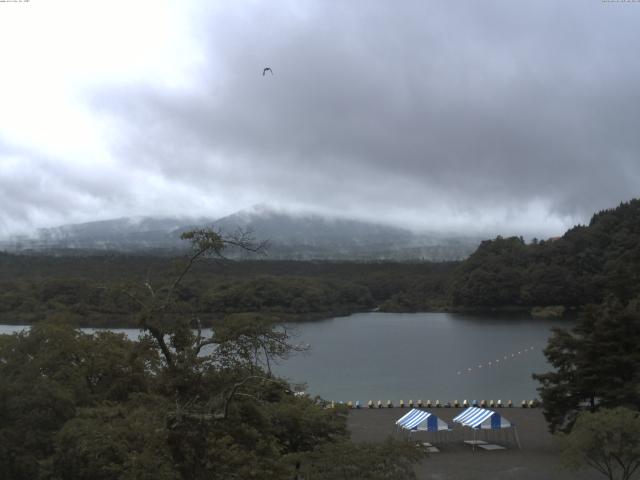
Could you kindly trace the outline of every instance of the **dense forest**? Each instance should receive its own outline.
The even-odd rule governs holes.
[[[534,240],[527,245],[521,237],[501,238],[483,242],[474,254],[459,266],[452,281],[450,298],[453,306],[490,308],[516,306],[524,307],[557,305],[572,308],[593,303],[600,303],[609,293],[625,303],[640,294],[640,200],[636,199],[615,208],[599,212],[593,216],[588,226],[577,226],[569,230],[560,238],[543,241]]]
[[[205,259],[194,267],[191,275],[177,293],[182,304],[208,324],[228,314],[258,312],[290,321],[317,319],[376,309],[392,312],[447,310],[466,310],[527,309],[555,306],[563,310],[600,302],[610,293],[625,304],[640,293],[640,200],[633,200],[614,209],[602,211],[594,215],[588,226],[576,226],[559,238],[526,242],[521,237],[501,238],[484,241],[468,259],[462,262],[380,263],[277,261],[267,259],[240,261]],[[34,323],[61,312],[79,326],[129,326],[134,305],[124,292],[133,285],[154,284],[179,269],[182,259],[114,254],[98,256],[34,256],[0,253],[0,322],[22,324]]]
[[[379,309],[390,311],[433,310],[446,305],[446,286],[456,263],[376,263],[273,261],[268,260],[240,261],[201,259],[177,293],[184,307],[199,315],[206,325],[225,314],[253,312],[269,313],[286,320],[306,320]],[[146,283],[153,285],[180,268],[182,260],[162,257],[113,255],[84,257],[70,256],[58,257],[0,254],[0,322],[26,324],[40,321],[53,314],[63,313],[77,325],[90,326],[130,325],[134,305],[125,293],[130,286]]]

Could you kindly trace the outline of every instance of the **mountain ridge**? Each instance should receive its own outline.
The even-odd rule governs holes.
[[[422,260],[443,261],[464,259],[474,251],[481,239],[469,236],[448,236],[440,234],[421,234],[410,230],[378,223],[346,218],[327,217],[316,213],[293,213],[260,205],[213,220],[202,217],[126,217],[41,229],[33,236],[14,237],[0,244],[0,249],[11,252],[29,253],[88,254],[110,251],[129,253],[173,254],[185,250],[186,246],[179,236],[185,231],[197,228],[212,227],[218,231],[231,234],[239,230],[249,231],[256,240],[268,240],[268,258],[303,260]],[[231,258],[246,258],[246,252],[231,249],[227,252]]]

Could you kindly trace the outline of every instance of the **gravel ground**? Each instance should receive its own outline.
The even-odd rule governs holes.
[[[417,440],[430,442],[441,450],[433,454],[415,468],[419,479],[430,480],[465,480],[488,479],[505,480],[509,479],[528,480],[539,479],[543,480],[596,479],[604,478],[599,473],[587,469],[577,472],[569,472],[560,468],[559,458],[553,437],[548,433],[546,423],[540,409],[504,408],[499,410],[502,415],[516,425],[522,449],[519,450],[510,432],[489,433],[488,441],[508,448],[496,451],[473,450],[462,441],[473,438],[473,431],[456,426],[452,435],[437,439],[424,432],[411,435]],[[396,434],[395,421],[406,413],[408,409],[393,408],[352,410],[349,416],[348,423],[353,441],[381,441],[390,435],[402,438],[401,434]],[[451,419],[460,413],[461,409],[449,408],[428,409],[451,425]]]

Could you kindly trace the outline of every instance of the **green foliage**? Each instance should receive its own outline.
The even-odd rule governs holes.
[[[194,251],[175,271],[173,280],[152,283],[148,279],[125,290],[143,334],[134,342],[114,333],[85,334],[69,325],[69,314],[35,325],[28,331],[0,338],[0,470],[17,479],[199,479],[289,479],[294,470],[287,456],[313,450],[324,443],[346,439],[346,415],[322,408],[320,400],[295,396],[286,382],[271,375],[270,363],[296,350],[286,330],[275,325],[274,319],[254,314],[235,314],[218,323],[209,335],[203,334],[201,322],[188,303],[198,297],[181,283],[199,257],[218,255],[227,244],[244,246],[242,236],[230,241],[208,230],[185,236],[193,241]],[[48,286],[43,299],[71,296],[75,290]]]
[[[628,406],[636,409],[640,408],[640,319],[640,302],[636,300],[624,307],[611,296],[604,305],[589,307],[581,317],[577,326],[571,331],[556,328],[544,352],[554,371],[542,374],[534,374],[534,378],[542,384],[539,390],[544,406],[544,413],[551,430],[571,428],[583,404],[593,411],[600,407]]]
[[[614,409],[603,409],[595,413],[584,412],[579,415],[570,434],[560,436],[562,451],[562,458],[564,465],[570,469],[575,470],[588,466],[598,471],[611,480],[629,480],[640,466],[640,413],[626,408],[616,408]]]
[[[314,400],[297,398],[288,395],[280,397],[280,401],[269,403],[266,408],[273,433],[277,438],[285,453],[299,453],[313,450],[316,446],[339,440],[346,440],[347,433],[346,428],[346,420],[347,412],[339,409],[329,409],[319,408]]]
[[[291,478],[292,468],[285,455],[308,451],[322,444],[346,438],[345,414],[322,408],[315,399],[296,397],[284,381],[272,377],[261,366],[253,350],[257,344],[270,355],[288,352],[286,332],[274,330],[270,322],[248,317],[226,326],[215,335],[216,350],[196,358],[176,355],[173,371],[166,361],[161,361],[149,338],[134,342],[114,333],[85,334],[64,323],[44,322],[23,333],[0,337],[0,470],[13,479],[53,478],[72,479]]]
[[[225,247],[225,243],[220,233],[210,229],[199,229],[182,233],[180,238],[191,242],[193,249],[197,252],[217,254],[216,255],[220,254]]]
[[[123,336],[111,333],[89,335],[73,329],[61,319],[32,326],[31,331],[0,337],[0,471],[12,473],[8,478],[23,479],[38,478],[51,460],[55,449],[55,439],[58,431],[76,416],[78,409],[91,407],[106,401],[126,401],[131,395],[152,389],[155,381],[148,370],[157,357],[155,352],[128,340]]]
[[[555,318],[557,319],[563,317],[566,310],[564,306],[560,305],[553,305],[555,306],[538,307],[534,307],[531,311],[531,316],[537,318]]]
[[[85,409],[65,424],[56,436],[56,450],[51,460],[53,476],[62,480],[109,480],[114,478],[136,480],[176,480],[181,477],[175,468],[167,444],[167,432],[165,428],[165,419],[168,408],[164,399],[143,395],[125,404],[107,405]]]
[[[578,226],[568,231],[560,238],[524,244],[522,238],[506,238],[499,237],[492,241],[485,241],[456,271],[452,282],[451,297],[452,303],[457,306],[491,308],[510,306],[538,306],[561,305],[572,307],[601,302],[606,296],[612,294],[625,303],[640,294],[640,199],[635,199],[614,209],[600,212],[593,216],[588,227]]]
[[[300,314],[361,310],[373,307],[373,301],[368,290],[364,287],[343,282],[329,281],[316,279],[288,277],[262,276],[256,278],[224,284],[206,293],[203,299],[204,309],[208,311],[219,311],[227,313],[252,312],[269,312],[283,314]]]
[[[596,213],[588,226],[576,226],[559,238],[525,244],[520,237],[502,238],[483,242],[474,254],[462,263],[378,263],[279,261],[260,260],[219,263],[226,247],[259,250],[261,246],[252,247],[249,236],[241,232],[231,237],[206,229],[185,233],[185,239],[192,242],[193,252],[201,262],[190,265],[189,275],[174,291],[176,304],[200,316],[205,324],[210,324],[226,313],[271,312],[292,321],[342,315],[378,307],[383,311],[420,311],[453,308],[491,309],[514,306],[524,308],[558,305],[574,308],[590,303],[598,303],[611,293],[625,303],[640,294],[640,200],[633,200],[614,209]],[[133,326],[131,313],[136,311],[136,305],[124,292],[122,286],[138,284],[141,277],[153,284],[175,275],[186,266],[162,257],[113,255],[82,257],[25,256],[2,254],[0,258],[0,322],[29,324],[62,312],[79,326]]]
[[[487,306],[510,305],[519,305],[519,292],[523,283],[522,272],[524,265],[524,254],[526,247],[522,239],[514,237],[506,239],[499,237],[495,241],[484,241],[472,256],[459,267],[458,274],[453,286],[452,295],[453,303],[457,305]]]
[[[31,379],[15,378],[11,380],[0,374],[0,470],[3,474],[3,478],[9,478],[13,480],[30,480],[39,478],[42,463],[54,453],[54,439],[58,430],[75,415],[75,406],[71,394],[55,382],[44,378]]]
[[[172,291],[175,311],[190,312],[200,317],[204,325],[212,325],[226,314],[251,312],[270,313],[289,321],[317,319],[369,310],[379,305],[383,311],[412,311],[438,309],[448,304],[448,281],[455,264],[451,263],[367,263],[300,262],[286,261],[225,261],[202,254],[190,267],[189,274]],[[0,273],[0,321],[12,324],[31,324],[60,313],[75,325],[100,327],[137,326],[133,315],[140,307],[124,291],[136,292],[140,296],[147,287],[139,280],[143,278],[158,291],[167,278],[174,278],[187,266],[183,260],[155,257],[113,256],[95,257],[57,257],[5,255]]]
[[[413,465],[427,456],[418,446],[404,442],[389,439],[385,443],[376,444],[364,443],[358,444],[347,442],[326,444],[306,454],[293,457],[299,464],[299,478],[314,480],[410,480],[416,478]]]

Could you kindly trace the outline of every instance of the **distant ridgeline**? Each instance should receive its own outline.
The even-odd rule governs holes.
[[[390,261],[457,261],[467,257],[477,248],[481,238],[469,236],[448,236],[437,233],[419,233],[396,227],[353,219],[323,217],[317,214],[297,215],[257,206],[252,209],[215,220],[207,219],[144,217],[114,219],[42,229],[32,236],[15,236],[5,240],[0,239],[0,251],[36,255],[78,256],[103,255],[110,252],[155,256],[179,256],[185,253],[188,246],[180,237],[183,232],[206,227],[211,227],[228,235],[238,231],[250,232],[257,241],[268,241],[268,258],[274,260]],[[225,257],[237,259],[251,259],[262,258],[242,249],[230,247],[225,250]]]
[[[590,303],[599,303],[610,293],[625,303],[640,294],[640,200],[634,199],[613,209],[601,211],[593,216],[588,226],[577,226],[569,230],[560,238],[533,242],[527,245],[521,237],[499,238],[482,242],[477,251],[457,267],[451,284],[451,301],[454,307],[477,307],[488,308],[518,306],[551,306],[576,307]]]
[[[500,238],[485,242],[464,262],[365,262],[254,260],[225,262],[221,265],[212,260],[199,263],[179,292],[180,307],[200,315],[205,323],[228,314],[260,313],[291,321],[323,318],[377,309],[388,312],[467,310],[533,309],[534,315],[562,315],[563,311],[591,303],[599,303],[611,293],[625,304],[640,296],[640,200],[634,200],[594,215],[589,225],[574,227],[561,238],[525,244],[522,238]],[[135,306],[123,292],[124,285],[142,285],[147,278],[157,289],[175,274],[175,258],[107,253],[89,256],[14,255],[0,253],[0,323],[33,323],[61,313],[81,326],[133,326]]]

